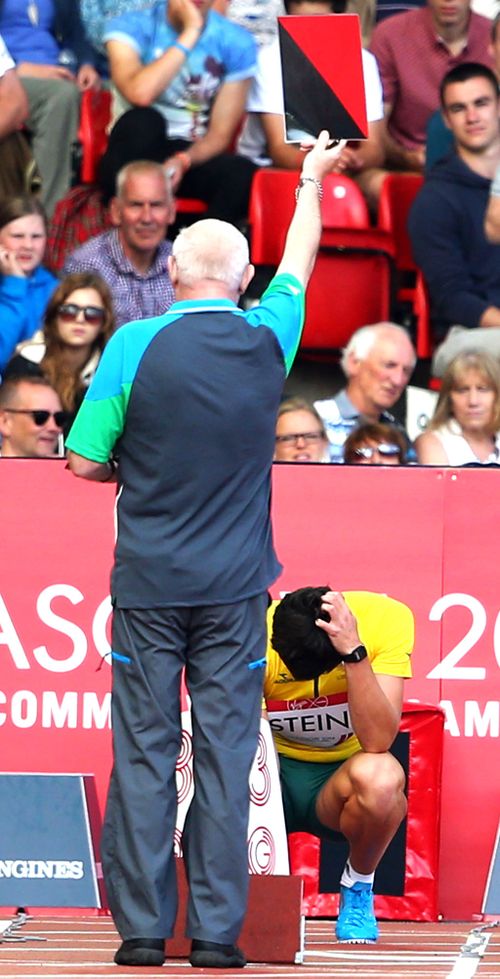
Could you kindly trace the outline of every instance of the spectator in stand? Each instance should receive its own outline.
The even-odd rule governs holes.
[[[491,181],[500,162],[500,103],[497,79],[491,70],[480,64],[471,63],[457,66],[446,75],[441,87],[441,99],[444,118],[454,136],[455,152],[434,167],[416,198],[410,212],[408,226],[416,262],[423,272],[430,291],[434,329],[438,338],[446,337],[434,354],[432,370],[439,377],[453,358],[465,348],[486,349],[500,356],[500,246],[488,242],[484,232],[484,221],[489,198]]]
[[[389,410],[395,405],[408,384],[416,362],[416,354],[407,331],[395,323],[384,322],[359,328],[352,336],[343,352],[341,364],[348,381],[347,386],[332,398],[315,402],[314,406],[323,420],[330,444],[330,458],[332,462],[343,463],[345,440],[353,429],[365,422],[384,422],[399,428],[409,444],[407,435]]]
[[[18,342],[31,338],[40,327],[48,300],[57,283],[57,279],[42,264],[46,240],[46,220],[44,210],[37,198],[27,196],[0,200],[0,375]]]
[[[26,375],[31,372],[44,376],[57,392],[67,415],[65,430],[66,435],[93,377],[103,350],[114,329],[114,318],[111,294],[105,282],[92,271],[68,275],[59,285],[49,301],[45,315],[43,329],[30,340],[19,345],[15,355],[6,367],[5,378],[14,375]]]
[[[368,465],[398,465],[405,464],[408,445],[400,429],[385,423],[366,423],[355,429],[346,440],[344,448],[344,460],[345,464]]]
[[[163,115],[168,140],[166,165],[171,176],[173,191],[183,196],[200,198],[208,203],[208,216],[221,218],[237,224],[246,219],[250,186],[255,167],[250,161],[229,151],[244,112],[250,81],[256,68],[256,47],[254,39],[247,31],[210,9],[212,0],[168,0],[168,3],[159,2],[150,10],[126,14],[110,22],[104,33],[114,85],[127,104],[139,107],[153,106]],[[127,140],[129,147],[134,147],[136,158],[143,155],[134,126],[130,125]]]
[[[5,457],[44,458],[60,455],[59,449],[62,442],[62,431],[66,421],[66,414],[63,410],[57,393],[44,378],[16,376],[4,381],[0,386],[0,456]]]
[[[390,17],[376,26],[373,32],[370,48],[377,60],[383,84],[386,124],[384,137],[385,149],[385,168],[367,169],[360,177],[360,184],[375,211],[382,183],[388,171],[395,170],[423,172],[425,162],[426,126],[433,112],[439,107],[439,85],[449,69],[466,61],[476,61],[491,67],[492,59],[489,49],[490,20],[470,11],[470,0],[458,0],[452,5],[444,0],[427,0],[426,6]]]
[[[276,430],[276,443],[274,461],[281,462],[329,462],[328,441],[323,423],[315,408],[305,400],[300,398],[291,398],[282,402],[278,411]]]
[[[443,119],[442,111],[438,110],[431,117],[427,126],[426,159],[425,170],[428,174],[434,164],[452,152],[454,144],[453,134]],[[491,26],[491,38],[489,48],[493,61],[493,68],[498,79],[500,76],[500,14],[496,15]]]
[[[47,249],[49,268],[58,273],[63,267],[67,256],[90,238],[110,229],[112,221],[108,206],[116,193],[116,180],[120,169],[130,162],[138,162],[134,144],[129,143],[129,126],[134,128],[135,140],[141,147],[143,160],[162,163],[168,153],[164,119],[154,108],[132,109],[119,119],[111,130],[106,149],[98,164],[96,184],[75,186],[58,203],[50,223]]]
[[[17,65],[17,71],[29,100],[29,114],[27,125],[33,137],[33,151],[42,179],[42,197],[47,213],[51,215],[56,203],[68,189],[71,179],[72,145],[76,139],[78,127],[80,92],[100,85],[100,79],[94,67],[92,49],[85,36],[79,13],[79,3],[72,0],[44,0],[43,5],[38,2],[21,3],[17,0],[2,0],[0,7],[0,31]]]
[[[283,119],[284,112],[279,43],[277,39],[259,50],[257,74],[253,81],[247,104],[247,117],[238,142],[238,151],[251,159],[260,166],[267,165],[296,170],[300,169],[303,157],[302,151],[295,145],[285,142]],[[383,161],[382,139],[383,115],[382,88],[375,58],[369,52],[362,50],[367,116],[369,125],[368,140],[351,141],[344,147],[337,161],[336,171],[355,177],[362,169],[381,165]],[[288,15],[331,15],[335,5],[334,0],[284,0]]]
[[[124,166],[118,175],[116,195],[110,203],[111,218],[115,227],[91,239],[75,251],[67,260],[64,267],[65,274],[76,272],[93,271],[101,275],[111,289],[117,328],[129,321],[157,316],[167,311],[174,298],[174,292],[167,269],[167,259],[171,252],[172,244],[164,239],[175,214],[175,207],[165,169],[159,164],[149,161],[137,161]]]
[[[444,374],[434,415],[426,431],[416,439],[415,445],[419,462],[423,464],[453,466],[500,463],[500,365],[496,358],[487,353],[470,351],[457,356],[448,367]]]

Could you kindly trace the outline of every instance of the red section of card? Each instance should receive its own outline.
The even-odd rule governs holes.
[[[366,105],[362,61],[360,28],[358,15],[353,14],[333,14],[329,15],[298,16],[292,15],[277,18],[281,28],[287,32],[358,125],[363,132],[367,133]],[[286,65],[283,65],[283,83],[286,92]],[[307,91],[307,78],[304,78],[304,86]]]

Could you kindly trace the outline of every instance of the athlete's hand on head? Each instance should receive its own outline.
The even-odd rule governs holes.
[[[336,650],[342,655],[347,655],[361,643],[358,632],[356,619],[341,593],[329,591],[322,596],[322,609],[330,616],[330,622],[317,618],[315,624],[328,634]]]

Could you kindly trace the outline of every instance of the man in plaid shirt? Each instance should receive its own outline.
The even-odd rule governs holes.
[[[165,313],[173,302],[174,293],[167,269],[167,259],[171,252],[171,243],[165,240],[168,228],[175,216],[175,206],[166,174],[161,164],[148,161],[137,161],[124,166],[117,176],[117,192],[110,204],[110,215],[113,228],[90,239],[70,255],[63,266],[63,274],[86,271],[96,271],[109,284],[113,297],[117,327],[129,321],[154,317]]]

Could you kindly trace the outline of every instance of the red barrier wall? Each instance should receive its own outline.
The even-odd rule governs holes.
[[[413,679],[407,683],[405,698],[443,704],[447,715],[443,767],[439,908],[447,919],[463,919],[480,910],[499,815],[498,742],[500,722],[500,622],[497,575],[500,538],[497,470],[393,469],[275,465],[273,499],[276,544],[285,569],[272,595],[306,584],[330,583],[335,589],[368,589],[387,593],[409,604],[415,612],[417,629]],[[112,559],[114,487],[77,481],[65,469],[62,461],[0,460],[3,531],[0,577],[0,769],[7,771],[94,773],[99,800],[103,804],[110,765],[109,700],[109,665],[101,659],[107,651],[108,579]]]

